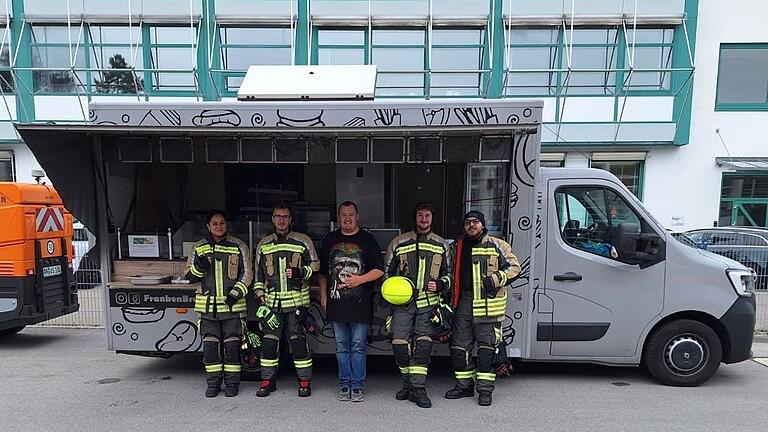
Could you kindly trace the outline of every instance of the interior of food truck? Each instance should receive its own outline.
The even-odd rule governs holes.
[[[205,215],[214,210],[223,209],[231,221],[230,232],[253,246],[272,229],[270,216],[273,205],[283,202],[294,208],[294,229],[307,233],[318,244],[326,233],[335,228],[337,205],[349,199],[359,206],[360,225],[373,233],[383,249],[391,238],[413,227],[412,207],[419,201],[430,201],[435,209],[433,230],[451,240],[461,233],[463,214],[470,208],[484,211],[489,231],[497,235],[505,235],[512,139],[511,135],[483,135],[479,132],[422,136],[363,134],[353,136],[333,134],[258,135],[173,133],[159,132],[101,136],[101,141],[106,170],[111,224],[123,233],[172,233],[173,257],[185,256],[185,245],[205,234]],[[161,255],[167,256],[167,243],[161,242]]]

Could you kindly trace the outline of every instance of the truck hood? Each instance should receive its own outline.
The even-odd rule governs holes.
[[[696,250],[703,256],[707,258],[718,262],[724,265],[724,269],[732,269],[745,270],[749,271],[750,269],[737,261],[731,259],[715,253],[700,249]]]

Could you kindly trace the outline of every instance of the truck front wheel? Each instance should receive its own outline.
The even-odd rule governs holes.
[[[698,321],[686,319],[682,319],[666,323],[654,331],[647,341],[643,359],[648,370],[655,379],[665,385],[691,387],[700,385],[712,377],[717,370],[722,359],[722,345],[716,333],[707,325]]]

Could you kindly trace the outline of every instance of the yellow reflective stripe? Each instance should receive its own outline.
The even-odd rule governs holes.
[[[239,364],[235,365],[225,364],[223,367],[223,371],[226,372],[241,372],[241,365]]]
[[[263,290],[265,289],[265,283],[261,282],[255,282],[254,285],[254,290],[258,289]]]
[[[507,275],[502,271],[499,271],[498,273],[500,277],[501,283],[500,281],[500,286],[503,286],[507,284],[508,279]]]
[[[213,252],[219,252],[229,254],[240,254],[240,250],[239,247],[234,247],[218,245],[215,245],[213,250],[215,251]]]
[[[422,257],[420,259],[419,257],[418,271],[416,283],[416,287],[417,291],[422,291],[424,287],[425,265],[426,258]]]
[[[477,372],[476,375],[476,380],[492,381],[492,382],[496,380],[496,375],[495,373],[481,372]]]
[[[439,296],[435,293],[427,292],[422,291],[416,301],[417,308],[421,308],[437,304]]]
[[[419,243],[419,248],[425,250],[438,254],[442,254],[445,253],[445,249],[441,246],[434,245],[429,243]]]
[[[307,368],[312,367],[312,359],[307,359],[309,360],[294,360],[294,364],[297,369],[300,368]]]
[[[205,244],[199,246],[195,248],[195,252],[199,253],[198,254],[198,255],[202,255],[213,251],[213,249],[210,244]]]
[[[476,255],[499,256],[499,252],[494,248],[473,248],[471,252],[473,256]]]
[[[286,257],[279,257],[278,267],[279,277],[280,291],[287,291],[287,278],[285,273],[286,267]]]
[[[473,307],[485,307],[487,302],[487,306],[493,306],[502,305],[506,304],[506,296],[502,297],[485,299],[473,299]]]
[[[223,368],[222,364],[215,364],[211,365],[205,365],[205,371],[209,373],[212,373],[221,372]]]
[[[264,254],[270,254],[281,251],[302,253],[307,249],[303,246],[282,243],[278,244],[266,244],[262,245],[260,251]]]
[[[447,286],[450,285],[452,280],[451,280],[450,276],[446,275],[440,278],[440,280],[444,282]]]
[[[203,276],[204,278],[204,273],[203,273],[198,270],[197,269],[193,263],[189,268],[189,272],[193,274],[194,276],[202,278]]]
[[[427,375],[427,370],[428,370],[426,366],[410,366],[408,370],[410,374],[423,375]]]
[[[306,280],[310,279],[313,273],[312,267],[310,266],[304,266],[305,274],[304,280],[305,279]]]
[[[480,299],[484,297],[482,294],[482,284],[480,276],[480,264],[481,263],[477,262],[473,264],[472,276],[473,278],[473,283],[474,299]]]
[[[407,374],[409,371],[409,367],[399,367],[401,374]]]
[[[400,247],[395,249],[395,255],[397,256],[415,251],[416,251],[416,244],[413,244],[409,245]]]
[[[455,371],[455,377],[458,379],[470,379],[474,378],[475,371]]]
[[[221,260],[215,260],[215,274],[216,272],[215,279],[216,291],[217,297],[224,297],[223,282],[223,264]]]
[[[278,359],[270,359],[260,358],[260,363],[262,367],[276,367],[278,364]]]
[[[243,295],[247,294],[247,288],[244,283],[243,283],[239,281],[235,283],[234,287],[242,292]]]

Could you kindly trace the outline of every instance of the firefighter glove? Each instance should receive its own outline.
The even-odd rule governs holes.
[[[262,305],[257,308],[256,312],[256,316],[262,323],[264,325],[268,327],[272,330],[276,330],[280,325],[280,319],[266,306]]]
[[[491,298],[495,297],[501,287],[497,286],[492,276],[485,276],[482,281],[484,292],[486,298]]]
[[[291,267],[291,279],[296,280],[303,280],[306,276],[306,271],[304,268],[298,267]]]
[[[231,308],[240,300],[241,296],[236,290],[231,290],[227,295],[224,301],[224,302],[227,306]]]
[[[194,262],[195,267],[200,270],[204,272],[208,270],[211,266],[211,263],[209,259],[206,255],[196,255]]]

